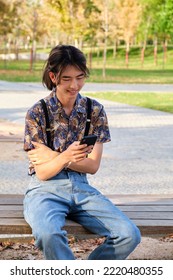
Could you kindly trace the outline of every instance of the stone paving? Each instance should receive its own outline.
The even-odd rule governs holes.
[[[91,183],[104,193],[126,193],[124,194],[137,193],[145,194],[156,193],[161,194],[165,193],[169,194],[173,193],[172,189],[173,177],[173,114],[166,113],[158,111],[107,101],[101,100],[105,107],[108,116],[111,133],[112,141],[104,145],[104,151],[100,169],[97,174],[88,176]],[[27,168],[27,159],[25,154],[22,150],[22,144],[16,144],[23,157],[13,158],[6,160],[0,161],[0,193],[23,193],[28,183]],[[23,123],[23,117],[28,106],[36,100],[40,98],[41,93],[36,93],[34,86],[30,93],[27,92],[24,94],[14,92],[4,91],[0,83],[0,96],[2,102],[0,106],[0,119],[5,115],[7,119],[12,120],[16,122]],[[20,117],[16,116],[21,113]],[[14,104],[12,103],[17,100]]]

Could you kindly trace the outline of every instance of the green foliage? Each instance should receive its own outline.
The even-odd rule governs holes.
[[[69,1],[67,0],[48,0],[48,1],[52,6],[55,10],[56,9],[60,17],[60,24],[61,28],[69,37],[73,39],[73,41],[78,40],[83,40],[88,41],[93,40],[93,39],[96,34],[96,26],[99,22],[97,18],[97,14],[100,12],[99,10],[92,0],[80,0],[82,1],[74,0]]]
[[[153,38],[155,37],[162,42],[166,38],[172,41],[173,27],[173,20],[172,22],[173,16],[173,1],[171,0],[140,0],[141,3],[143,8],[143,17],[141,25],[139,29],[140,33],[146,34],[147,32],[147,37],[149,36]]]
[[[21,0],[15,1],[3,1],[1,0],[0,3],[0,35],[6,36],[6,35],[10,33],[11,34],[14,28],[15,25],[19,23],[18,18],[18,10],[17,5],[19,5],[20,1]]]
[[[88,81],[91,82],[98,82],[103,83],[101,82],[120,83],[164,83],[168,83],[172,84],[173,82],[173,69],[171,70],[149,70],[129,69],[107,69],[106,72],[106,77],[107,78],[103,79],[102,74],[102,69],[98,69],[93,69],[92,68],[90,77]]]

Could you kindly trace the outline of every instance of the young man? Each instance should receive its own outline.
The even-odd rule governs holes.
[[[42,250],[46,259],[73,260],[75,258],[68,244],[66,233],[63,228],[67,216],[71,219],[79,223],[91,231],[105,237],[105,242],[98,247],[89,255],[89,259],[104,260],[125,259],[135,248],[140,241],[140,234],[138,228],[119,210],[105,197],[96,189],[89,185],[86,174],[92,174],[96,173],[100,165],[103,147],[103,143],[110,141],[110,134],[106,114],[102,105],[95,100],[91,100],[91,120],[89,134],[93,134],[97,136],[97,141],[94,146],[81,145],[80,142],[84,134],[87,118],[87,101],[86,97],[82,97],[79,93],[85,82],[85,78],[89,75],[84,54],[78,49],[73,46],[63,45],[59,45],[52,49],[48,58],[43,74],[43,83],[51,92],[48,96],[44,98],[48,111],[50,124],[51,140],[49,147],[46,132],[45,116],[41,101],[37,102],[33,107],[28,110],[26,117],[24,150],[28,151],[28,156],[30,161],[29,172],[31,176],[31,181],[25,196],[24,203],[24,213],[26,221],[30,224],[36,241],[36,246]]]

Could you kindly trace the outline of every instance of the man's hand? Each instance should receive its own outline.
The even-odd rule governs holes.
[[[54,151],[45,145],[37,142],[32,141],[33,146],[34,144],[35,149],[30,150],[28,153],[29,160],[35,165],[37,165],[42,164],[51,160],[56,157],[59,153],[55,151]]]
[[[86,158],[89,153],[91,153],[93,146],[88,146],[85,144],[80,145],[80,142],[78,141],[76,141],[72,143],[67,149],[64,153],[65,157],[68,158],[69,162],[77,162],[82,160]]]

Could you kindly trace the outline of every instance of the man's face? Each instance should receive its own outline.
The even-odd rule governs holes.
[[[65,95],[69,97],[74,97],[75,99],[77,95],[83,86],[85,82],[85,76],[84,72],[77,68],[73,66],[67,66],[65,70],[62,73],[60,77],[59,82],[57,86],[57,94],[63,96],[61,95]]]

